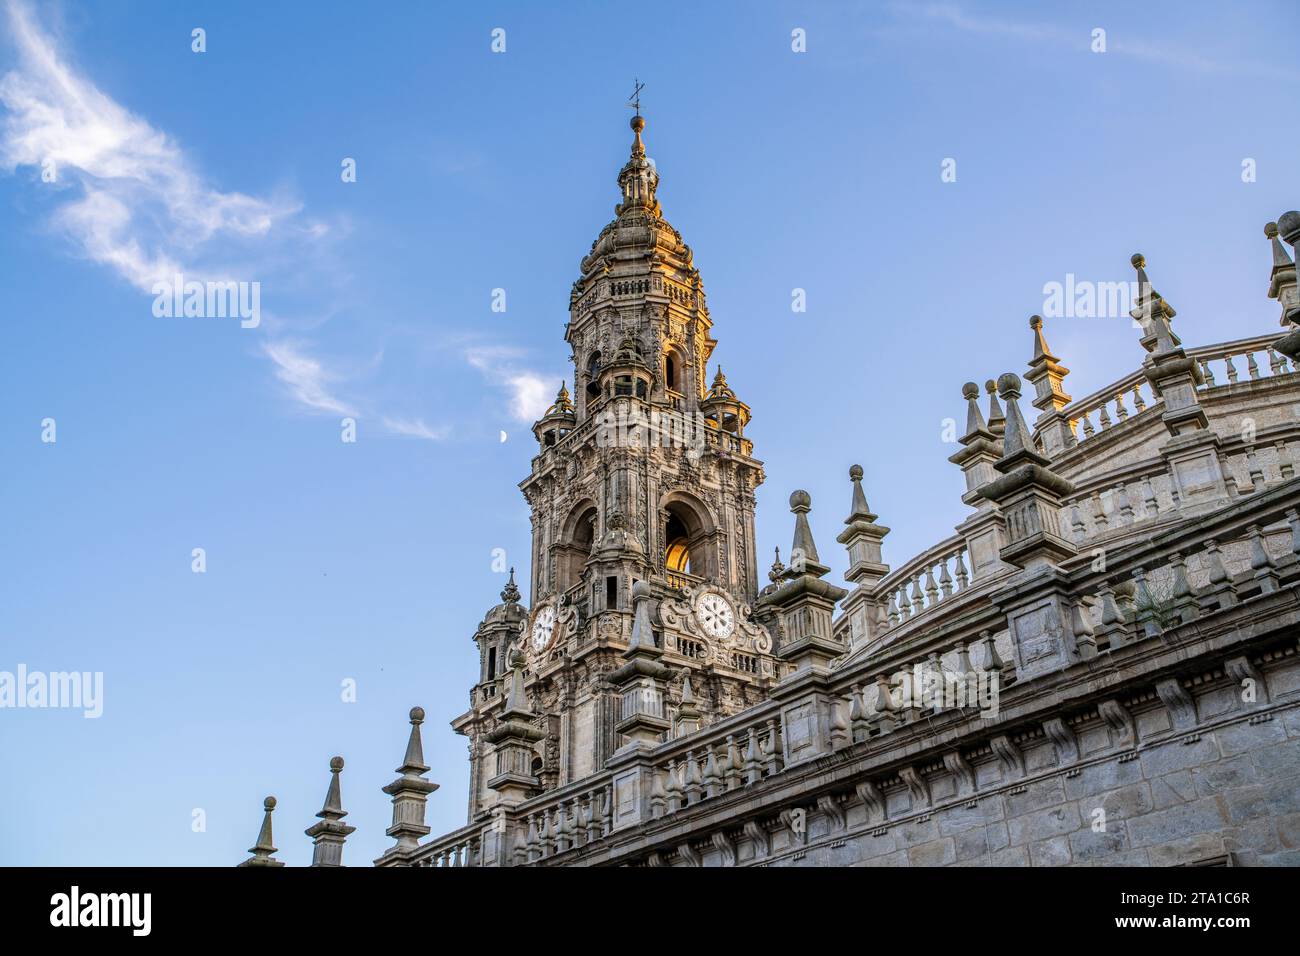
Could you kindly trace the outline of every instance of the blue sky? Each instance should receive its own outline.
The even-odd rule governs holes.
[[[403,755],[408,707],[423,705],[435,833],[465,822],[466,742],[448,729],[477,673],[472,631],[505,582],[490,566],[495,547],[524,566],[529,514],[517,488],[535,448],[527,425],[569,369],[562,330],[578,261],[611,215],[630,140],[624,101],[638,75],[665,213],[695,250],[730,383],[753,408],[755,453],[767,463],[757,528],[764,551],[790,544],[789,491],[808,488],[822,557],[841,574],[846,561],[833,539],[849,506],[848,465],[859,462],[894,565],[948,534],[966,513],[942,420],[962,417],[961,383],[1024,369],[1045,282],[1131,280],[1129,256],[1140,249],[1188,344],[1222,341],[1274,329],[1263,223],[1299,205],[1296,47],[1300,10],[1293,4],[1107,3],[1053,10],[1034,3],[803,4],[311,4],[140,2],[5,6],[0,47],[0,279],[6,310],[0,354],[1,669],[104,671],[104,716],[57,710],[0,710],[0,864],[235,864],[256,838],[262,796],[274,792],[280,858],[304,864],[333,754],[343,754],[350,863],[368,862],[388,844],[386,784]],[[1061,318],[1046,329],[1079,397],[1138,366],[1137,335],[1126,321]],[[259,281],[262,321],[153,316],[152,278],[176,267],[189,277]],[[358,441],[340,441],[342,417],[357,419]],[[806,289],[808,312],[791,313],[791,289]],[[193,548],[206,549],[207,573],[191,573]],[[957,182],[940,182],[943,159],[957,160]],[[807,53],[791,52],[792,29],[806,30]],[[1107,52],[1088,49],[1096,27],[1107,30]],[[56,419],[57,443],[41,442],[43,419]],[[507,312],[491,311],[492,289],[506,289]],[[193,28],[206,29],[206,53],[191,51]],[[357,681],[357,702],[340,701],[346,678]],[[341,161],[351,157],[358,181],[341,182]],[[489,48],[496,27],[506,30],[506,52]],[[1257,181],[1242,182],[1242,160],[1254,159]],[[193,809],[206,811],[206,832],[192,832]]]

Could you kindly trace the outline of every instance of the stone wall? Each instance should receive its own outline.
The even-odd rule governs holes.
[[[780,837],[770,859],[758,858],[752,846],[739,846],[737,864],[784,866],[1086,865],[1159,866],[1229,862],[1233,865],[1300,865],[1300,701],[1263,719],[1242,717],[1205,732],[1157,744],[1138,752],[1107,757],[1064,771],[1038,775],[1027,782],[981,794],[977,799],[903,817],[887,826],[868,827],[864,805],[848,806],[843,832],[824,813],[809,817],[806,844],[788,833]],[[705,853],[704,865],[720,865],[720,853]]]

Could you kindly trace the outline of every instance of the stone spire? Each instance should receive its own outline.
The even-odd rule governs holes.
[[[509,578],[507,584],[500,594],[503,603],[508,605],[511,604],[517,604],[521,598],[521,594],[514,580],[515,570],[512,566],[509,570]]]
[[[1130,314],[1144,328],[1141,343],[1148,353],[1143,363],[1145,375],[1156,397],[1163,399],[1164,408],[1161,417],[1172,437],[1179,438],[1191,432],[1206,431],[1208,423],[1195,389],[1203,382],[1200,364],[1187,356],[1178,337],[1173,333],[1170,323],[1176,313],[1164,298],[1153,289],[1145,270],[1146,259],[1139,252],[1130,259],[1138,275],[1139,296],[1137,304]]]
[[[1021,392],[1021,380],[1012,373],[1006,373],[998,379],[999,393],[1006,403],[1006,427],[1003,456],[995,467],[1004,474],[1017,464],[1027,461],[1046,466],[1049,461],[1040,454],[1020,411],[1018,402]]]
[[[691,683],[688,671],[683,682],[681,698],[676,717],[674,737],[680,737],[687,736],[696,732],[700,729],[701,721],[701,715]]]
[[[1050,459],[1077,444],[1068,420],[1062,412],[1072,399],[1063,389],[1063,380],[1070,373],[1051,352],[1044,337],[1042,316],[1033,315],[1028,322],[1034,336],[1034,350],[1025,379],[1035,386],[1036,395],[1032,403],[1041,413],[1035,425],[1035,430],[1042,440],[1045,452]]]
[[[991,503],[979,494],[979,489],[995,477],[993,466],[1003,452],[1002,442],[986,423],[979,404],[980,389],[974,381],[963,384],[962,395],[967,403],[967,425],[965,435],[958,440],[962,448],[947,459],[961,468],[966,480],[966,490],[962,497],[963,502],[978,509],[991,507]]]
[[[976,510],[956,528],[965,540],[972,578],[979,579],[1005,567],[999,556],[1005,544],[1005,523],[994,502],[982,494],[982,489],[997,478],[996,464],[1004,452],[1003,440],[986,423],[979,404],[980,388],[974,381],[963,384],[962,395],[967,403],[967,432],[958,440],[963,447],[948,458],[961,468],[967,486],[960,500]],[[1005,433],[1005,418],[999,426]],[[997,413],[1001,415],[1000,406],[995,406]]]
[[[1014,373],[1005,373],[998,380],[999,393],[1006,404],[1007,426],[1004,442],[1004,455],[993,465],[1002,476],[979,490],[982,495],[995,503],[1006,519],[1009,541],[1001,550],[1002,560],[1024,567],[1036,567],[1069,557],[1077,552],[1075,545],[1062,534],[1060,523],[1061,499],[1075,490],[1072,484],[1049,469],[1049,461],[1037,449],[1023,419],[1018,403],[1021,393],[1021,380]]]
[[[277,804],[275,796],[267,796],[264,801],[264,815],[255,845],[247,851],[252,855],[237,866],[244,867],[280,867],[284,865],[281,861],[276,860],[272,857],[277,851],[273,844],[271,815]]]
[[[1142,253],[1135,253],[1131,258],[1131,263],[1137,272],[1138,299],[1129,315],[1140,325],[1142,332],[1141,344],[1149,352],[1160,352],[1171,351],[1181,344],[1179,338],[1172,332],[1171,321],[1176,315],[1175,310],[1152,286],[1145,270],[1146,260]]]
[[[632,590],[634,613],[630,642],[623,654],[625,662],[610,675],[611,683],[618,688],[622,699],[622,719],[614,726],[617,732],[628,737],[628,748],[651,747],[657,744],[670,725],[665,715],[664,700],[664,684],[671,671],[661,661],[663,651],[655,641],[650,615],[653,590],[647,581],[637,581]]]
[[[849,471],[849,478],[853,487],[850,515],[845,519],[846,528],[837,538],[838,543],[844,545],[848,551],[850,566],[844,578],[852,583],[871,584],[888,574],[889,566],[882,561],[882,540],[891,530],[876,523],[877,515],[870,511],[861,483],[864,472],[860,465],[854,464]]]
[[[811,499],[807,492],[799,490],[791,494],[789,501],[790,509],[795,516],[795,528],[791,554],[791,563],[787,573],[788,578],[795,579],[805,574],[811,574],[816,577],[820,577],[829,572],[829,567],[821,564],[807,517],[811,504]]]
[[[383,792],[391,796],[393,805],[393,823],[385,832],[398,841],[385,852],[385,856],[409,854],[418,848],[419,839],[430,832],[430,827],[425,824],[425,811],[428,795],[438,789],[438,785],[423,778],[430,768],[424,763],[420,727],[425,717],[425,711],[419,706],[410,709],[409,717],[411,728],[403,764],[396,770],[401,776],[383,788]]]
[[[331,777],[323,807],[317,814],[319,820],[305,831],[306,835],[313,838],[313,867],[342,867],[342,852],[346,837],[355,831],[355,827],[340,822],[347,814],[341,805],[340,775],[345,763],[341,756],[335,756],[330,761]]]
[[[855,648],[876,637],[876,624],[875,603],[870,600],[870,588],[888,573],[890,567],[882,561],[882,541],[890,529],[876,523],[877,516],[870,511],[861,483],[864,469],[855,463],[848,472],[853,486],[850,515],[845,519],[845,527],[836,540],[847,548],[849,567],[845,574],[845,580],[858,586],[845,599],[843,610],[849,621],[851,645]]]
[[[820,563],[807,517],[811,507],[811,497],[806,491],[798,490],[791,494],[789,503],[796,522],[791,564],[785,573],[786,581],[781,587],[761,598],[758,605],[772,608],[780,613],[782,637],[777,656],[794,664],[796,671],[809,670],[825,671],[831,660],[847,651],[846,645],[834,636],[832,621],[835,606],[848,592],[821,579],[829,572],[829,568]]]
[[[511,674],[505,704],[495,726],[486,736],[487,741],[495,747],[495,773],[487,782],[488,788],[497,792],[499,804],[510,806],[525,800],[540,787],[540,782],[532,771],[533,745],[545,735],[534,725],[535,715],[526,696],[523,670],[524,656],[515,648],[510,657]]]
[[[988,418],[988,429],[997,439],[1001,439],[1005,431],[1005,419],[1003,411],[998,401],[996,380],[988,379],[985,383],[985,389],[989,397],[990,412]]]

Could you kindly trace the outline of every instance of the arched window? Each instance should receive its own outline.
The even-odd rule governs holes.
[[[690,573],[690,561],[689,538],[686,526],[679,515],[671,512],[665,530],[666,549],[665,554],[665,565],[667,571],[675,573]]]
[[[576,509],[565,524],[556,552],[559,590],[567,592],[580,582],[593,548],[597,513],[596,507],[588,501],[585,505]]]
[[[661,558],[671,586],[680,586],[686,582],[682,574],[714,583],[719,581],[717,525],[706,505],[693,495],[679,490],[669,491],[661,500],[660,509],[666,515],[661,530],[662,549]]]
[[[586,368],[587,382],[585,390],[589,400],[599,397],[600,393],[599,374],[601,363],[601,353],[597,351],[591,354],[588,360]]]
[[[680,391],[678,380],[678,370],[676,357],[670,352],[665,357],[665,384],[667,389],[675,391]]]

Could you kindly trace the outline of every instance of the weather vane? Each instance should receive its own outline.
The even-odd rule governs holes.
[[[634,76],[634,90],[627,104],[630,108],[634,108],[638,117],[640,114],[640,93],[646,84],[640,83]]]

